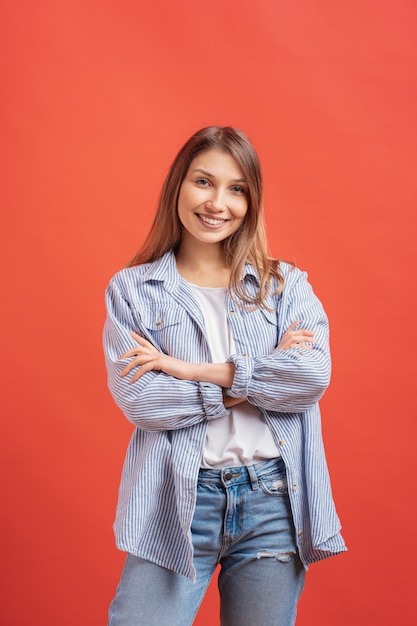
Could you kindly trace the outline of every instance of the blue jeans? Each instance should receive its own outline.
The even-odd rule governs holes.
[[[199,476],[196,509],[192,526],[192,537],[194,549],[194,564],[197,574],[196,583],[174,572],[132,555],[128,555],[116,595],[110,606],[108,626],[191,626],[217,565],[221,566],[218,583],[221,602],[221,626],[292,626],[295,622],[297,603],[304,585],[304,569],[297,552],[293,522],[289,502],[285,467],[282,459],[272,459],[250,466],[228,468],[220,470],[201,470]]]

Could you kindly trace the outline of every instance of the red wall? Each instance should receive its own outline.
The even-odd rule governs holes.
[[[0,622],[6,626],[102,625],[124,557],[114,549],[112,526],[119,475],[130,428],[107,394],[100,335],[104,318],[103,291],[108,280],[135,252],[149,225],[161,182],[177,149],[194,130],[211,123],[232,124],[244,129],[258,147],[264,166],[269,234],[273,253],[306,268],[331,318],[334,373],[332,385],[322,404],[325,437],[335,494],[350,552],[311,567],[297,626],[406,625],[413,623],[416,508],[415,470],[416,412],[415,336],[416,198],[417,8],[413,0],[292,0],[211,0],[210,4],[187,0],[143,3],[137,0],[14,0],[1,6],[1,37],[2,273],[2,472],[2,596]],[[198,626],[218,624],[214,585],[197,620]]]

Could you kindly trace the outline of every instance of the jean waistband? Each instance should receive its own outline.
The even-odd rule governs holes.
[[[217,469],[200,469],[198,480],[199,484],[215,484],[228,487],[235,484],[251,483],[253,488],[258,485],[258,478],[277,471],[285,472],[285,465],[281,456],[277,458],[269,459],[255,464]]]

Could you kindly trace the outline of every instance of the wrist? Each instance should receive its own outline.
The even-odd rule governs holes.
[[[225,388],[231,387],[233,381],[235,370],[234,364],[230,362],[224,363],[207,363],[191,364],[190,380],[201,382],[207,382],[218,385]]]

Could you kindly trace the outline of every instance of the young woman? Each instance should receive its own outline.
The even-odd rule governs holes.
[[[118,547],[128,553],[122,576],[109,612],[109,626],[191,626],[216,566],[220,564],[221,626],[289,626],[295,623],[296,606],[304,584],[304,573],[310,563],[345,550],[332,498],[322,441],[318,403],[330,380],[327,318],[303,271],[268,257],[264,233],[261,168],[255,150],[243,132],[229,127],[208,127],[194,134],[176,156],[164,184],[155,220],[147,239],[131,264],[112,279],[106,293],[107,313],[104,342],[110,390],[118,406],[135,427],[126,455],[120,489],[115,528]]]

